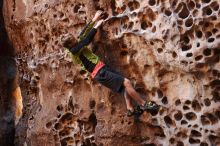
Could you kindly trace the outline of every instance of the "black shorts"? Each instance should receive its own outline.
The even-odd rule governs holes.
[[[96,75],[94,79],[100,83],[113,91],[118,93],[123,94],[124,90],[124,86],[123,83],[125,78],[119,73],[118,73],[110,68],[106,66],[105,66],[101,68]]]

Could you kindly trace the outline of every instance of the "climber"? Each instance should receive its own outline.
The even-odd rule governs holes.
[[[85,69],[89,72],[91,73],[91,77],[103,85],[109,88],[113,91],[122,94],[125,98],[127,109],[127,116],[132,116],[136,114],[140,114],[144,111],[154,111],[159,109],[159,107],[155,102],[151,101],[148,102],[142,99],[138,93],[136,92],[131,83],[131,81],[120,74],[115,72],[115,71],[105,65],[105,63],[100,60],[99,57],[94,54],[91,50],[86,47],[93,39],[97,31],[97,27],[98,29],[102,24],[104,20],[104,15],[103,11],[98,10],[95,15],[94,17],[86,26],[82,31],[79,36],[79,41],[78,41],[72,37],[72,38],[65,39],[63,44],[65,48],[67,48],[71,53],[71,55],[73,59],[73,61],[79,64]],[[130,97],[138,103],[138,108],[134,108],[132,105]]]

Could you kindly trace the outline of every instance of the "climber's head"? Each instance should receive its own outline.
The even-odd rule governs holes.
[[[73,47],[74,47],[77,42],[77,40],[72,36],[66,36],[68,37],[64,37],[62,38],[63,46],[64,47],[69,49]]]

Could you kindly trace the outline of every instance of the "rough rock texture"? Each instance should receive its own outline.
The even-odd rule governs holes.
[[[220,145],[220,22],[220,2],[216,0],[116,0],[109,1],[101,0],[74,0],[70,1],[64,0],[7,0],[4,5],[5,19],[7,23],[7,29],[14,46],[18,52],[17,61],[19,68],[20,81],[24,103],[23,116],[16,127],[16,145],[38,146],[43,145],[47,146],[94,145],[137,145],[162,145],[166,146],[171,145],[186,146],[190,145],[215,146]],[[124,100],[120,95],[112,93],[106,88],[88,78],[86,73],[80,72],[79,67],[72,64],[71,60],[62,47],[61,39],[69,35],[77,37],[85,24],[91,19],[95,12],[99,7],[108,12],[109,17],[105,24],[99,31],[91,47],[105,61],[112,67],[132,80],[140,94],[159,103],[162,107],[159,113],[151,115],[146,113],[141,117],[139,123],[125,116],[126,109]]]

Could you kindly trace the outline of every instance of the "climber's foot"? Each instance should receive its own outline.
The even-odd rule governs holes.
[[[153,101],[148,101],[150,102],[145,102],[145,104],[140,106],[140,110],[141,109],[144,111],[150,112],[154,112],[159,110],[160,106]]]
[[[127,112],[127,116],[130,117],[134,115],[134,109],[133,111],[128,109]]]
[[[138,117],[143,114],[143,110],[139,107],[141,106],[137,106],[137,108],[136,106],[134,110],[127,110],[127,116],[129,117],[134,116],[138,116]]]

